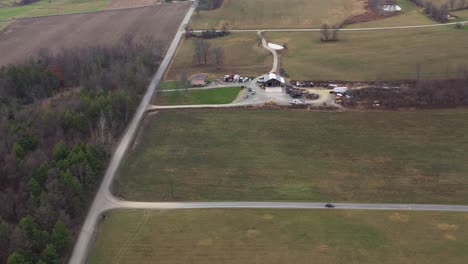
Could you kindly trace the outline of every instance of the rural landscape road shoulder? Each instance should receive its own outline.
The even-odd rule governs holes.
[[[103,212],[109,209],[107,206],[110,195],[110,187],[118,167],[136,132],[141,121],[146,111],[146,108],[150,101],[162,77],[174,55],[180,41],[184,33],[184,25],[188,24],[195,9],[195,5],[192,5],[183,20],[157,72],[151,82],[146,93],[135,114],[112,157],[98,191],[88,213],[87,217],[82,227],[77,240],[71,257],[69,263],[72,264],[80,264],[85,263],[90,244],[94,236],[99,217]]]

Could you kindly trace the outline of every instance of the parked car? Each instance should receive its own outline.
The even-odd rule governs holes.
[[[306,102],[304,100],[298,99],[294,99],[292,102],[293,105],[306,105]]]

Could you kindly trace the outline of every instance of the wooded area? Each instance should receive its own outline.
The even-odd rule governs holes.
[[[418,80],[413,87],[407,88],[403,88],[383,89],[379,87],[352,90],[351,95],[352,99],[345,104],[348,106],[356,106],[373,107],[377,104],[381,107],[388,109],[405,108],[422,108],[427,109],[440,108],[463,107],[468,106],[468,70],[465,68],[460,68],[459,78],[449,80]]]
[[[96,189],[105,168],[114,143],[130,120],[150,77],[162,60],[164,49],[160,42],[149,38],[137,42],[130,36],[126,36],[117,44],[112,46],[67,50],[54,55],[44,51],[41,55],[22,64],[5,66],[0,68],[0,263],[16,264],[21,263],[61,263],[68,257],[74,234],[78,229],[86,213],[87,206]]]

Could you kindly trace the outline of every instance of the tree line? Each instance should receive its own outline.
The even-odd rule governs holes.
[[[14,5],[19,6],[28,5],[39,1],[41,0],[21,0],[16,2],[15,1]]]
[[[113,144],[129,122],[150,78],[162,59],[165,47],[162,42],[147,37],[137,41],[126,35],[118,44],[111,46],[66,50],[53,55],[43,50],[40,55],[21,64],[4,66],[0,70],[0,263],[17,264],[63,263],[69,253],[73,237],[81,223],[87,206],[96,189],[107,163]]]
[[[449,10],[453,11],[456,10],[463,9],[467,8],[467,0],[449,0],[441,5],[435,5],[432,1],[420,0],[409,0],[414,4],[419,7],[423,8],[423,13],[431,17],[435,20],[441,23],[445,23],[448,22],[450,13],[449,14]]]
[[[468,8],[467,3],[468,5],[468,1],[466,0],[448,0],[442,5],[446,5],[448,9],[452,11],[457,10],[464,9]],[[417,6],[424,8],[429,5],[431,6],[435,6],[432,1],[428,0],[410,0],[411,2]]]
[[[384,108],[390,109],[403,108],[437,108],[464,107],[468,106],[468,69],[461,67],[457,78],[448,80],[417,80],[413,86],[408,88],[404,88],[384,89],[376,87],[362,89],[352,90],[350,94],[353,99],[348,104],[348,106],[363,105],[370,108],[376,102]]]

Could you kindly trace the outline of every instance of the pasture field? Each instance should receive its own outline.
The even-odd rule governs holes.
[[[169,92],[159,92],[155,97],[153,101],[155,105],[183,105],[206,104],[228,104],[234,101],[237,97],[242,89],[243,88],[237,87],[231,87],[229,88],[212,89],[204,90],[190,90],[190,88],[186,94],[184,90],[180,90]]]
[[[41,1],[31,4],[23,6],[19,6],[9,7],[0,8],[0,20],[22,17],[41,16],[45,15],[60,14],[77,12],[94,11],[100,10],[105,8],[109,4],[111,0],[78,0],[80,1],[72,0],[41,0]]]
[[[462,10],[453,12],[451,13],[458,16],[463,20],[468,20],[468,9],[464,9],[466,10]]]
[[[468,204],[468,141],[466,135],[468,131],[468,110],[448,110],[404,112],[314,112],[298,110],[283,111],[261,110],[181,110],[160,112],[156,115],[148,117],[138,144],[128,153],[117,173],[113,188],[116,195],[131,200],[150,201],[179,200],[187,201],[220,200],[259,201],[274,200],[414,203]]]
[[[288,49],[282,59],[282,65],[293,79],[330,80],[363,81],[380,79],[387,80],[394,80],[415,79],[417,75],[417,64],[421,65],[421,78],[444,78],[456,76],[458,67],[467,65],[468,55],[468,34],[451,26],[444,27],[411,29],[347,32],[343,31],[339,33],[339,42],[323,43],[319,41],[320,33],[267,33],[271,41],[288,44]]]
[[[258,76],[265,73],[270,70],[273,62],[273,58],[270,52],[264,49],[261,45],[257,45],[257,37],[256,33],[231,33],[230,35],[220,38],[208,40],[212,47],[223,47],[225,59],[223,65],[216,65],[212,57],[207,65],[197,65],[194,60],[194,39],[183,39],[165,76],[165,80],[179,80],[181,72],[186,71],[189,76],[196,73],[207,73],[209,78],[215,78],[229,74],[238,74],[250,76]]]
[[[172,5],[163,5],[134,9],[85,14],[37,18],[16,21],[0,34],[0,49],[2,53],[0,60],[0,65],[19,62],[31,56],[37,55],[41,49],[47,49],[52,53],[63,49],[87,47],[101,45],[110,45],[120,40],[127,34],[131,34],[136,38],[150,37],[163,42],[166,47],[172,41],[173,37],[188,9],[191,3],[190,2]]]
[[[220,27],[224,23],[228,23],[230,29],[254,29],[277,28],[302,28],[319,27],[324,23],[335,24],[339,24],[352,15],[363,13],[365,8],[365,1],[361,0],[290,0],[286,1],[282,0],[225,0],[221,8],[215,10],[203,11],[193,16],[191,23],[192,27],[198,29],[208,29]]]
[[[378,263],[437,263],[456,264],[468,262],[468,213],[416,212],[307,210],[231,209],[203,209],[199,210],[156,211],[118,211],[110,212],[101,224],[97,234],[97,240],[89,258],[89,264],[126,263],[166,263],[174,264],[197,263],[223,263],[227,264],[262,263],[268,264],[281,263],[321,263],[371,264]]]

